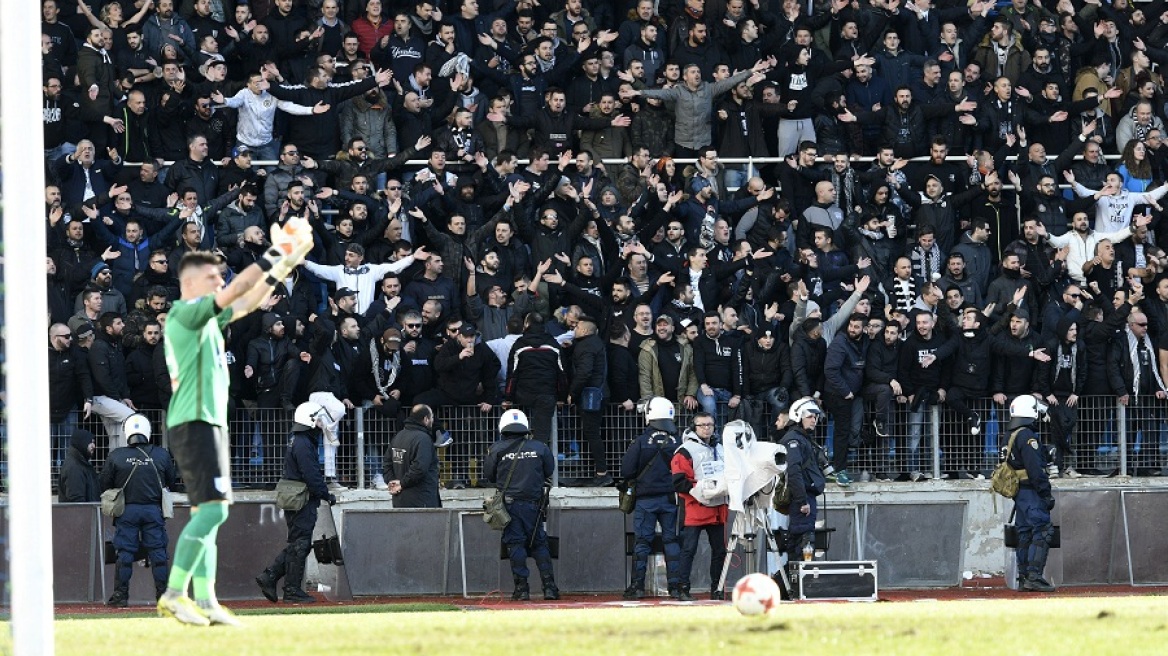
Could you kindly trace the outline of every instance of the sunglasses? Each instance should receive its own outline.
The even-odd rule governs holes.
[[[155,260],[151,262],[151,264],[162,265],[168,265],[168,260]]]
[[[403,186],[390,186],[385,188],[388,190],[389,191],[401,190]]]
[[[416,329],[421,328],[422,324],[418,323],[407,323],[406,325],[405,323],[405,328],[410,329]]]
[[[1133,323],[1130,325],[1142,327],[1147,327],[1149,323],[1143,322],[1141,323]]]
[[[368,150],[366,146],[358,146],[354,148],[359,152],[364,152]]]
[[[291,156],[297,156],[299,155],[299,151],[285,151],[284,155]]]
[[[69,340],[73,339],[71,334],[60,334],[58,335],[54,335],[51,337]]]

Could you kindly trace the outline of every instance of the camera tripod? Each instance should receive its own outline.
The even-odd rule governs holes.
[[[722,572],[716,589],[723,592],[731,562],[730,556],[742,539],[747,562],[753,561],[758,565],[754,557],[756,552],[756,536],[761,533],[766,538],[766,547],[776,554],[781,554],[774,533],[769,529],[768,511],[770,495],[757,493],[743,503],[744,511],[736,514],[731,530],[731,537],[727,544],[727,557],[723,565]],[[792,597],[787,575],[775,577],[787,599]],[[766,506],[756,505],[759,500],[767,500]]]

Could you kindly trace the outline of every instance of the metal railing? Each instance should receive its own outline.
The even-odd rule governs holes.
[[[867,407],[861,443],[849,446],[849,471],[854,479],[883,480],[906,480],[914,470],[933,478],[986,478],[996,465],[1008,438],[1008,409],[987,399],[968,399],[969,407],[983,418],[979,434],[972,434],[966,421],[945,403],[924,408],[919,418],[919,440],[913,449],[915,430],[907,404],[896,404],[886,438],[877,438],[870,424],[875,414]],[[1063,455],[1063,466],[1087,475],[1147,475],[1168,464],[1168,402],[1149,397],[1138,397],[1125,407],[1113,397],[1082,397],[1076,407],[1077,420],[1071,433],[1070,450]],[[292,413],[279,409],[239,407],[233,412],[230,425],[232,478],[236,487],[272,487],[281,475]],[[437,425],[450,432],[454,443],[439,451],[442,487],[486,487],[482,472],[483,459],[495,438],[500,407],[483,413],[475,406],[448,406],[437,410]],[[347,414],[340,427],[341,442],[337,457],[338,477],[343,484],[362,488],[371,487],[384,462],[384,453],[401,423],[368,408],[358,408]],[[558,460],[554,485],[581,485],[593,476],[593,461],[575,405],[558,407],[551,445]],[[608,472],[618,474],[623,453],[645,425],[641,415],[610,404],[602,418],[601,435]],[[108,453],[108,442],[100,422],[95,418],[79,423],[97,436],[97,451],[92,460],[99,472]],[[829,417],[817,431],[817,439],[831,454],[837,446],[837,429]],[[55,485],[69,436],[53,433],[52,473]],[[769,408],[756,425],[763,439],[775,439]],[[165,446],[164,411],[145,410]],[[1055,445],[1054,422],[1040,424],[1045,444]],[[682,407],[677,418],[679,429],[687,426],[693,414]],[[720,407],[719,426],[725,420]]]

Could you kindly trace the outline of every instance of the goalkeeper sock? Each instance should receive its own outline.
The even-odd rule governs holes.
[[[192,582],[194,598],[202,607],[205,602],[211,608],[217,605],[217,601],[214,590],[217,567],[217,543],[216,545],[218,526],[208,537],[202,559],[196,564],[192,572]]]
[[[181,595],[185,595],[195,569],[204,557],[208,543],[212,544],[218,528],[227,518],[227,504],[220,502],[209,502],[192,509],[191,519],[184,528],[178,541],[168,582],[168,589]]]

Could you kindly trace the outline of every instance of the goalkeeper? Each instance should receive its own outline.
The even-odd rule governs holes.
[[[229,381],[222,329],[229,323],[249,314],[268,298],[274,286],[303,261],[313,244],[312,229],[306,220],[293,219],[283,226],[272,226],[272,246],[256,263],[243,270],[226,287],[221,273],[222,258],[209,252],[197,251],[186,254],[177,266],[181,297],[167,316],[165,353],[173,390],[167,416],[171,450],[183,477],[191,506],[191,517],[178,539],[167,589],[156,605],[160,615],[173,617],[184,624],[201,625],[222,624],[236,626],[240,624],[232,613],[218,604],[214,591],[217,565],[217,528],[226,520],[232,497],[228,455],[227,408]],[[188,585],[193,582],[194,600],[187,596]]]

